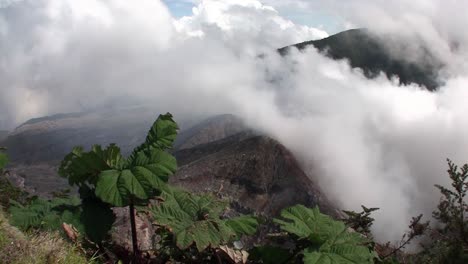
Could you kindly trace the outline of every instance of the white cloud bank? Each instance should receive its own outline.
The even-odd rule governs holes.
[[[216,1],[208,0],[200,2],[197,6],[193,8],[193,15],[182,18],[175,23],[176,27],[179,31],[194,36],[202,36],[206,34],[213,34],[217,29],[223,40],[235,49],[241,49],[244,53],[249,44],[252,45],[251,51],[258,50],[262,48],[272,49],[308,40],[325,38],[329,35],[324,31],[319,29],[301,25],[296,25],[291,21],[281,17],[273,7],[264,5],[258,0],[220,0]]]
[[[0,19],[0,126],[11,127],[31,117],[90,109],[111,103],[119,105],[137,102],[151,103],[163,111],[172,111],[178,116],[230,113],[241,115],[250,124],[276,138],[292,150],[317,177],[322,188],[345,209],[359,209],[360,204],[381,207],[374,229],[377,237],[383,239],[398,239],[413,214],[430,213],[439,198],[432,184],[447,184],[445,157],[449,157],[458,162],[468,161],[468,122],[466,118],[468,93],[468,75],[464,67],[466,40],[462,35],[456,38],[458,49],[450,48],[453,41],[451,17],[439,18],[415,8],[407,8],[406,21],[426,26],[412,29],[425,31],[405,36],[426,36],[442,49],[437,55],[448,64],[447,84],[434,94],[414,85],[398,87],[397,82],[382,77],[369,81],[358,71],[351,69],[346,62],[329,60],[311,49],[304,54],[293,54],[283,60],[273,50],[286,44],[327,36],[325,32],[294,24],[281,16],[271,7],[254,0],[238,1],[200,1],[192,16],[175,20],[161,1],[143,0],[136,3],[124,0],[93,1],[57,0],[24,0],[7,3],[1,0]],[[371,1],[361,0],[348,7],[353,14],[346,14],[346,19],[357,25],[364,25],[354,9],[363,6],[372,23],[382,16],[383,25],[374,28],[388,33],[389,25],[406,30],[410,28],[395,17],[395,24],[384,16],[393,14],[392,8],[380,8]],[[432,11],[430,4],[439,1],[413,1],[414,5]],[[460,29],[468,22],[455,20]],[[261,52],[268,54],[263,60],[256,57]],[[340,6],[335,12],[345,14]]]

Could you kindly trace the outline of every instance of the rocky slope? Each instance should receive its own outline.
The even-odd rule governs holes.
[[[190,148],[195,146],[212,142],[231,136],[244,131],[248,130],[242,120],[235,116],[226,114],[217,116],[207,119],[196,125],[187,129],[181,131],[174,145],[177,150]]]
[[[273,139],[263,136],[254,135],[247,133],[241,133],[222,140],[179,151],[175,153],[180,167],[177,173],[171,178],[170,182],[196,192],[208,192],[215,193],[234,202],[234,207],[239,206],[237,210],[244,210],[271,215],[277,215],[281,209],[297,204],[304,204],[310,206],[320,206],[323,212],[334,213],[334,209],[311,178],[305,174],[292,154],[282,145]]]
[[[85,113],[63,114],[31,120],[18,127],[0,144],[8,148],[8,153],[13,163],[36,164],[43,162],[49,163],[61,160],[74,146],[79,145],[88,148],[94,144],[98,144],[107,145],[114,142],[120,143],[124,153],[130,151],[132,147],[143,140],[149,126],[155,118],[154,113],[139,107],[115,110],[103,111]]]

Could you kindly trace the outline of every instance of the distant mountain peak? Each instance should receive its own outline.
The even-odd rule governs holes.
[[[409,60],[400,55],[400,57],[393,55],[384,40],[388,38],[392,40],[392,44],[396,43],[394,38],[389,38],[389,36],[378,35],[373,33],[366,29],[350,29],[320,40],[308,41],[284,47],[278,50],[281,55],[287,55],[291,48],[296,48],[301,51],[309,47],[314,47],[327,56],[335,60],[345,59],[349,60],[350,64],[353,68],[361,68],[368,78],[373,78],[377,76],[382,72],[390,78],[396,75],[399,79],[401,84],[407,84],[414,83],[425,87],[431,91],[436,90],[440,85],[437,77],[438,73],[443,66],[427,49],[422,49],[425,58],[430,58],[431,63],[421,63]]]

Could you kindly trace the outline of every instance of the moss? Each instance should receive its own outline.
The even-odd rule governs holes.
[[[67,242],[57,233],[45,233],[25,234],[9,224],[2,211],[0,214],[0,258],[4,263],[19,264],[85,264],[92,263],[92,261],[87,260],[86,257],[81,254],[77,247]]]

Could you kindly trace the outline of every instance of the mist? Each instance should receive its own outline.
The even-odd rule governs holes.
[[[393,36],[394,43],[403,38],[412,44],[408,49],[389,48],[394,56],[411,57],[414,61],[424,60],[413,51],[425,47],[446,66],[440,74],[442,86],[434,93],[416,85],[401,86],[396,79],[389,79],[384,75],[369,81],[360,70],[350,68],[348,61],[332,61],[311,48],[303,52],[293,51],[283,59],[274,49],[290,44],[329,36],[322,29],[296,24],[281,15],[275,8],[275,1],[199,1],[191,16],[175,19],[161,1],[145,0],[136,3],[120,0],[99,1],[87,0],[34,0],[0,1],[0,129],[12,129],[28,119],[47,115],[137,104],[151,105],[158,112],[171,112],[179,119],[229,113],[237,115],[252,127],[278,140],[292,151],[328,196],[344,209],[359,210],[361,204],[382,209],[377,213],[373,232],[379,240],[397,240],[405,230],[412,216],[422,213],[429,217],[439,198],[433,184],[447,185],[446,157],[457,163],[468,162],[468,123],[466,49],[468,41],[461,30],[468,23],[448,14],[465,10],[452,2],[441,6],[442,1],[412,1],[401,16],[398,4],[359,0],[340,5],[325,1],[320,5],[299,1],[289,1],[305,8],[322,8],[341,17],[345,26],[365,27],[383,36]]]

